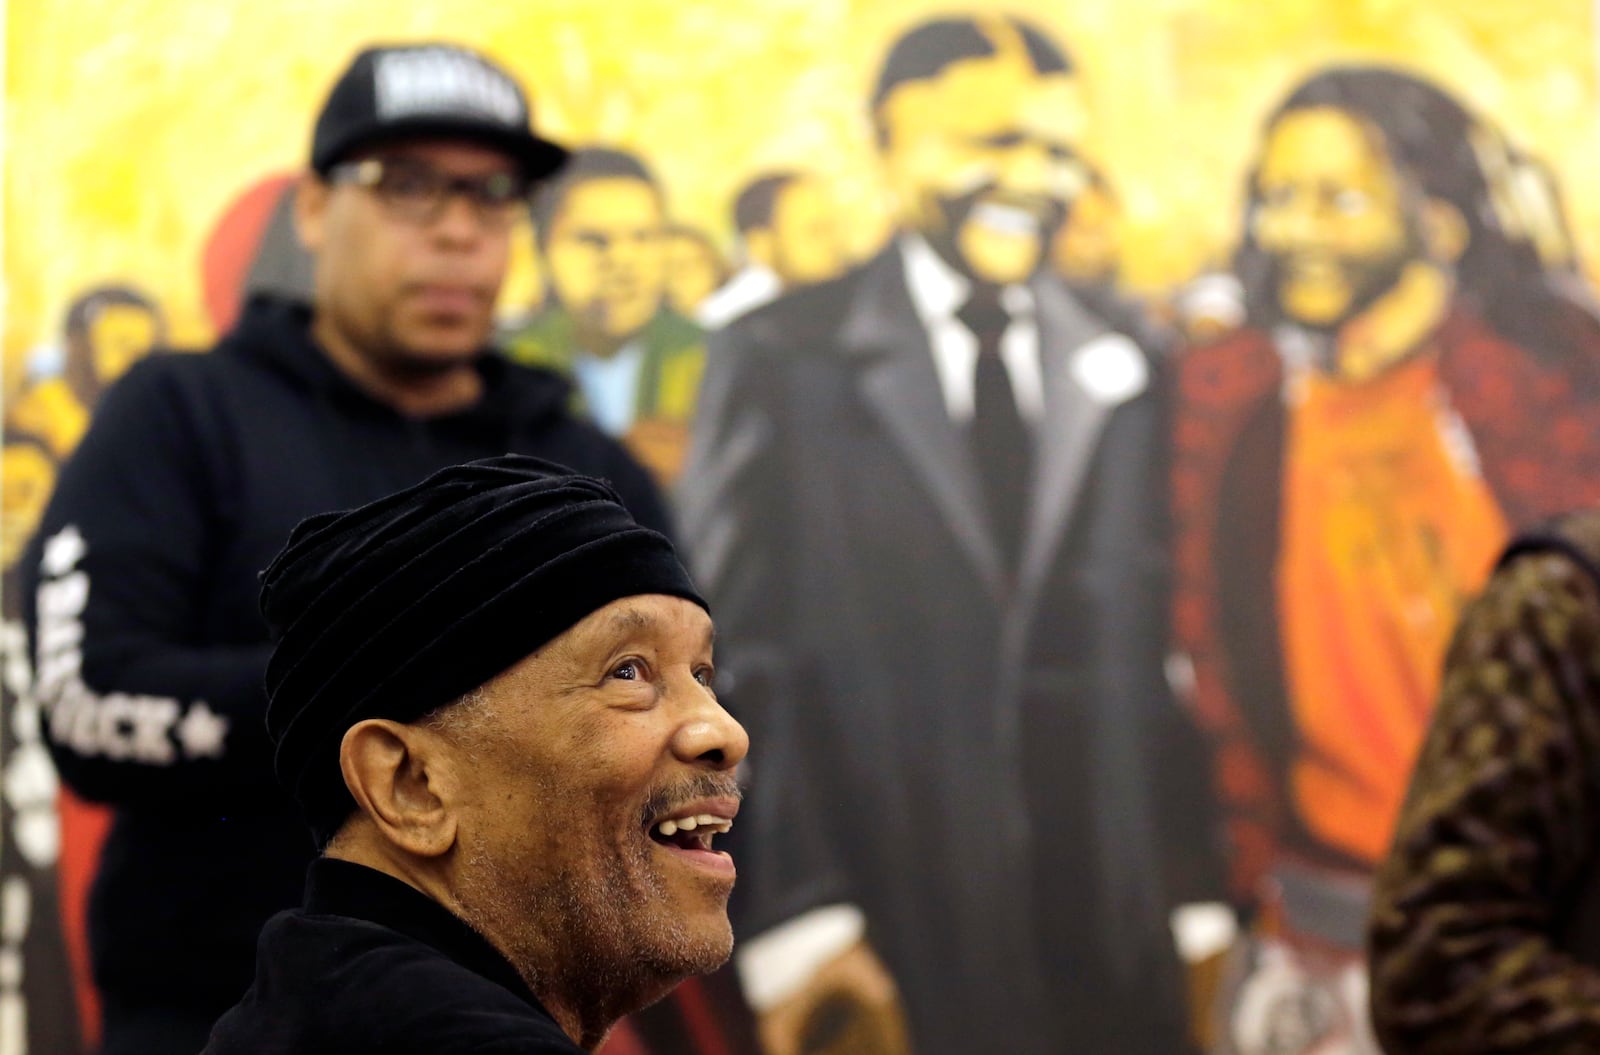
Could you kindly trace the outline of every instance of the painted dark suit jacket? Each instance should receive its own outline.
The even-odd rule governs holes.
[[[1046,280],[1034,285],[1046,397],[1020,574],[1002,568],[965,436],[948,418],[926,336],[907,290],[900,253],[893,247],[839,280],[793,293],[743,318],[713,339],[694,447],[680,500],[693,565],[717,615],[724,696],[752,732],[752,792],[739,821],[737,924],[746,937],[831,902],[861,905],[871,941],[901,983],[918,1052],[1169,1052],[1181,1049],[1181,1014],[1157,824],[1183,730],[1162,675],[1167,595],[1165,389],[1160,367]]]
[[[1285,850],[1334,867],[1367,868],[1314,840],[1288,807],[1284,775],[1297,746],[1282,663],[1275,575],[1280,543],[1279,517],[1286,419],[1283,363],[1269,334],[1245,328],[1211,345],[1188,350],[1179,361],[1174,453],[1175,629],[1179,647],[1193,663],[1196,712],[1217,746],[1219,788],[1235,853],[1234,880],[1246,897],[1276,854]],[[1431,339],[1445,396],[1471,438],[1483,476],[1514,531],[1558,512],[1600,502],[1600,379],[1595,361],[1535,354],[1496,335],[1465,303],[1455,305]]]

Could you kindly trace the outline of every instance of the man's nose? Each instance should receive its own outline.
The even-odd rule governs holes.
[[[1263,242],[1288,248],[1313,248],[1325,245],[1338,223],[1333,209],[1310,194],[1296,194],[1288,200],[1272,206],[1264,217]]]
[[[482,236],[484,223],[477,206],[466,193],[455,190],[447,192],[429,228],[430,234],[437,239],[454,244],[471,244]]]
[[[608,255],[610,264],[615,267],[636,270],[646,266],[656,248],[651,239],[644,235],[635,234],[617,237],[611,241]]]
[[[705,690],[677,730],[673,745],[675,753],[684,761],[711,765],[714,769],[732,771],[749,752],[748,734],[740,723],[720,705],[709,692]]]

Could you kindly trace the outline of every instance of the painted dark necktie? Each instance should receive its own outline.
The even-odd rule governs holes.
[[[969,438],[995,535],[1009,572],[1014,576],[1019,564],[1033,454],[1031,432],[1020,413],[1007,367],[1001,355],[1002,338],[1011,320],[1000,299],[999,287],[979,284],[956,316],[977,338],[978,350],[974,370],[974,414],[969,430]]]

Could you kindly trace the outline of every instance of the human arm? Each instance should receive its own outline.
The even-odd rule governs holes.
[[[221,809],[271,793],[270,752],[263,721],[265,701],[261,680],[270,649],[263,630],[260,641],[213,641],[204,602],[213,588],[209,559],[216,546],[217,500],[206,460],[220,456],[216,437],[200,426],[194,389],[179,383],[172,363],[153,361],[137,368],[109,392],[83,442],[67,463],[28,557],[23,601],[35,657],[35,692],[46,715],[45,735],[64,780],[84,798],[130,806],[177,803]]]
[[[1441,695],[1401,816],[1393,848],[1377,879],[1370,937],[1373,1024],[1390,1055],[1470,1055],[1505,1052],[1533,1055],[1600,1050],[1600,972],[1561,948],[1556,938],[1589,868],[1596,817],[1595,752],[1600,749],[1600,599],[1590,578],[1565,556],[1539,552],[1516,558],[1496,573],[1484,595],[1467,609],[1449,652]]]
[[[856,940],[815,966],[810,966],[802,984],[771,1004],[751,1000],[757,1017],[758,1035],[765,1055],[905,1055],[911,1050],[904,1012],[892,975],[864,940]],[[741,979],[747,974],[745,963],[740,962]],[[796,923],[813,923],[803,917]]]

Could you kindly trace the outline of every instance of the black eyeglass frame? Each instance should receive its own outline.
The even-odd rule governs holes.
[[[466,198],[480,224],[489,229],[505,229],[527,214],[534,184],[519,173],[501,171],[481,176],[452,176],[441,172],[426,163],[406,158],[369,157],[333,164],[323,178],[329,185],[353,185],[369,190],[397,216],[408,221],[428,226],[442,216],[449,199],[458,195]],[[410,186],[399,183],[402,177],[409,179]]]

